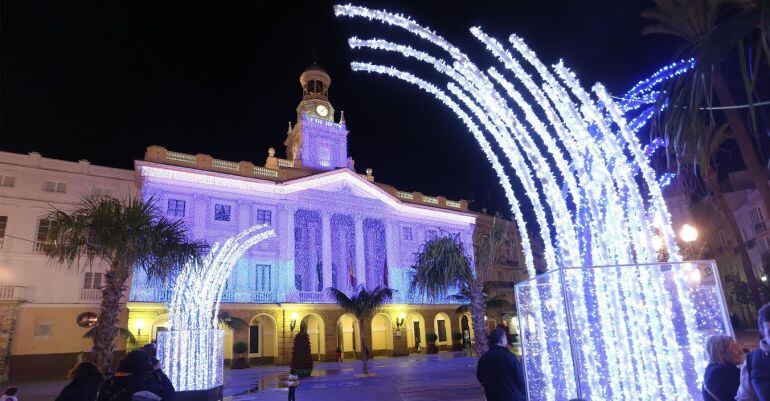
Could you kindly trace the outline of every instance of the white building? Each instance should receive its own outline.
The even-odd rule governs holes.
[[[46,158],[37,153],[23,154],[0,152],[0,317],[0,374],[15,381],[34,378],[61,377],[74,365],[79,351],[89,352],[92,340],[83,338],[88,329],[78,325],[77,317],[85,312],[98,312],[103,265],[96,265],[86,269],[76,266],[70,268],[52,262],[39,251],[39,240],[46,237],[48,225],[44,218],[52,208],[68,211],[75,207],[83,196],[94,192],[121,198],[134,196],[136,189],[133,171],[91,165],[88,161],[72,162]],[[124,341],[117,349],[125,350]]]

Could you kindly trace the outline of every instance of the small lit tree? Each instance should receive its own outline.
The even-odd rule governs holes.
[[[299,376],[305,377],[309,376],[313,368],[313,360],[311,350],[310,338],[308,334],[306,325],[301,323],[299,332],[295,337],[292,352],[291,368]]]

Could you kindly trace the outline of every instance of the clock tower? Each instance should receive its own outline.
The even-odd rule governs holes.
[[[315,62],[300,75],[299,79],[303,93],[303,97],[297,108],[297,117],[296,124],[288,131],[285,143],[288,158],[293,161],[296,167],[301,166],[321,170],[349,167],[347,151],[347,131],[343,117],[339,123],[335,123],[335,113],[328,97],[328,90],[331,83],[331,79],[327,72]]]

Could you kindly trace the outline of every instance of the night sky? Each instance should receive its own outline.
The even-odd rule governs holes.
[[[349,50],[346,38],[379,36],[403,42],[418,43],[417,39],[375,23],[333,17],[332,1],[214,2],[200,5],[160,2],[45,2],[4,0],[2,4],[2,112],[0,150],[23,153],[37,151],[48,157],[72,160],[87,159],[96,164],[130,169],[150,144],[184,152],[210,154],[219,159],[264,163],[268,147],[274,146],[282,158],[287,121],[294,121],[301,92],[297,77],[311,61],[312,49],[317,49],[332,79],[329,98],[337,111],[344,110],[349,130],[349,151],[359,171],[372,167],[377,180],[404,190],[472,200],[472,209],[504,210],[507,206],[495,176],[472,137],[449,110],[415,88],[394,80],[350,71],[349,62],[356,59],[408,66],[397,56]],[[480,1],[360,2],[354,3],[408,14],[461,47],[484,69],[493,63],[467,29],[477,24],[504,42],[511,32],[523,36],[547,64],[562,58],[577,72],[585,86],[600,80],[614,93],[620,93],[673,58],[678,44],[669,37],[640,35],[645,22],[639,14],[653,4],[647,0],[555,1],[538,0]],[[442,56],[440,51],[417,44],[421,48]]]

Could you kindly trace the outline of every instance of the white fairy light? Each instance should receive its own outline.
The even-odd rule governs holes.
[[[275,236],[275,231],[266,225],[258,225],[248,229],[220,244],[215,243],[201,263],[188,262],[174,281],[172,297],[168,305],[169,317],[168,330],[158,334],[158,356],[163,368],[178,391],[205,390],[221,386],[223,382],[223,333],[218,326],[219,304],[226,281],[235,265],[249,248],[267,239]]]
[[[553,68],[559,80],[515,34],[509,38],[517,56],[477,28],[470,30],[530,94],[536,103],[529,103],[514,82],[492,67],[482,72],[462,51],[429,29],[404,16],[357,6],[335,6],[336,16],[367,18],[404,29],[450,54],[451,62],[414,48],[380,39],[349,39],[350,47],[387,51],[424,62],[449,79],[446,92],[436,85],[398,68],[353,61],[353,70],[384,74],[412,84],[436,97],[456,114],[469,129],[497,173],[521,233],[527,233],[522,211],[503,168],[482,131],[486,131],[501,149],[533,206],[549,271],[565,264],[579,266],[647,263],[656,261],[663,241],[672,261],[680,260],[668,212],[660,189],[667,176],[656,177],[648,162],[658,143],[643,150],[634,134],[652,117],[652,108],[646,107],[627,123],[625,114],[655,102],[660,94],[657,88],[665,81],[692,69],[695,61],[685,60],[665,67],[633,87],[618,105],[599,84],[594,87],[595,100],[579,83],[573,73],[561,64]],[[597,269],[586,275],[564,274],[561,282],[554,273],[538,278],[527,294],[534,301],[527,312],[527,332],[540,346],[539,352],[525,353],[531,399],[552,400],[574,398],[578,379],[591,399],[685,400],[694,394],[684,379],[703,370],[691,291],[696,273],[677,270],[670,274],[638,268]],[[546,327],[568,311],[579,336],[570,338],[565,327]],[[523,237],[522,243],[528,272],[534,277],[531,250]],[[518,55],[536,70],[540,83],[517,61]],[[575,377],[570,353],[574,351],[580,356],[575,360],[583,374]],[[682,352],[677,341],[682,329],[689,346]],[[637,174],[644,182],[650,197],[643,196],[637,182]],[[563,300],[560,285],[568,286],[573,296]],[[675,317],[669,296],[674,296],[681,317]],[[674,319],[684,319],[683,327],[675,327]],[[568,210],[571,199],[574,213]]]

